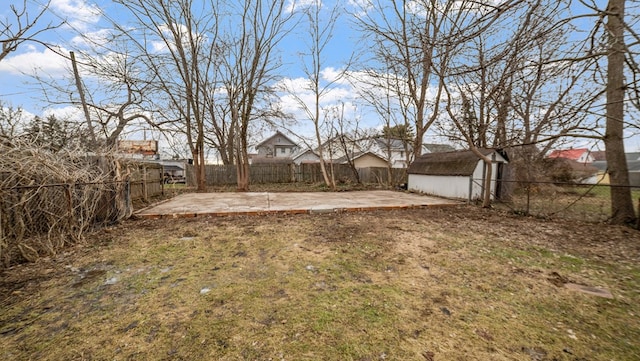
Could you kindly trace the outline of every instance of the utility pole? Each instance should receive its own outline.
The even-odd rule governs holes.
[[[76,61],[74,51],[70,51],[70,56],[72,63],[73,70],[77,88],[79,94],[85,117],[89,130],[92,146],[95,146],[97,142],[93,126],[86,101],[82,84]]]

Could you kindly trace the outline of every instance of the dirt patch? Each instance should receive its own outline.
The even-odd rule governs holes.
[[[210,218],[129,221],[90,236],[88,242],[57,256],[5,270],[0,276],[0,356],[4,359],[172,359],[265,360],[269,359],[380,360],[571,360],[634,359],[640,352],[636,341],[640,336],[640,232],[604,225],[547,221],[465,206],[455,208],[312,215]],[[556,286],[555,282],[611,291],[612,299],[593,296]]]

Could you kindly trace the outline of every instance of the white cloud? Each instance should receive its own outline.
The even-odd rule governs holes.
[[[43,111],[43,116],[46,117],[53,115],[58,119],[67,121],[84,122],[84,116],[82,110],[75,106],[68,105],[64,107],[56,108],[48,108]]]
[[[289,0],[287,4],[285,6],[285,10],[287,13],[291,13],[297,10],[307,8],[307,7],[316,6],[316,4],[321,7],[322,5],[322,0]]]
[[[353,84],[345,77],[340,77],[340,71],[330,66],[321,70],[321,78],[323,85],[333,81],[332,86],[323,93],[320,99],[321,121],[325,120],[325,113],[331,119],[335,114],[344,111],[344,118],[349,126],[355,126],[358,120],[364,120],[367,122],[360,122],[358,127],[373,127],[379,124],[375,116],[363,114],[364,109],[358,96],[357,86],[365,87],[365,84]],[[315,94],[310,88],[309,80],[303,77],[297,78],[288,78],[281,80],[277,87],[280,91],[280,108],[287,113],[291,114],[298,122],[296,129],[303,136],[310,136],[313,132],[312,123],[300,104],[301,100],[312,112],[315,106]]]
[[[437,4],[441,12],[448,8],[449,12],[465,11],[468,12],[477,12],[483,14],[494,10],[496,6],[500,4],[502,0],[485,0],[481,2],[476,1],[458,0],[451,2],[442,0]],[[431,4],[424,1],[410,0],[405,4],[407,12],[414,14],[414,15],[425,16],[431,11]]]
[[[68,21],[70,25],[76,29],[81,30],[87,29],[89,25],[98,23],[102,15],[102,12],[98,6],[94,4],[90,4],[85,0],[51,0],[51,9],[56,12]]]
[[[160,32],[158,40],[151,41],[152,51],[159,53],[167,52],[170,48],[175,49],[176,40],[173,31],[177,31],[179,36],[181,37],[181,42],[184,47],[189,47],[192,40],[188,35],[189,33],[189,28],[183,24],[173,24],[173,28],[170,28],[169,25],[164,24],[159,27]],[[208,44],[210,41],[206,33],[194,33],[192,38],[200,44]]]
[[[64,75],[68,73],[68,61],[48,48],[40,51],[32,47],[27,50],[29,51],[4,59],[0,64],[0,73],[4,72],[12,74],[25,74],[32,75],[36,73],[43,73],[52,77],[56,77]],[[59,49],[63,54],[68,52],[64,49]]]
[[[369,0],[348,0],[348,5],[353,9],[355,16],[359,18],[365,16],[372,8],[373,10],[373,3]]]
[[[343,70],[331,67],[327,67],[322,70],[320,74],[322,79],[328,82],[333,82],[336,84],[344,85],[348,85],[349,83],[344,74]]]
[[[103,29],[98,31],[90,32],[86,32],[80,36],[76,36],[70,40],[71,44],[78,48],[89,47],[95,45],[101,46],[105,45],[109,43],[113,35],[111,29]]]

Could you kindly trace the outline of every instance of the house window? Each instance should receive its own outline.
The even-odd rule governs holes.
[[[286,150],[286,148],[280,148],[281,152],[279,153],[284,154],[285,154]]]
[[[404,157],[404,151],[400,151],[400,156],[401,158]]]

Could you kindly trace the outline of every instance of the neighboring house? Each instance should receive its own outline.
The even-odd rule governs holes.
[[[634,187],[640,187],[640,160],[634,160],[632,161],[628,161],[627,163],[629,174],[629,181],[631,186]]]
[[[627,163],[629,178],[629,182],[632,187],[640,187],[640,158],[640,153],[626,153]],[[590,184],[602,184],[606,185],[610,184],[609,174],[608,176],[607,171],[607,163],[606,160],[595,161],[591,164],[599,170],[597,176],[591,178],[585,181],[585,183]]]
[[[606,173],[607,169],[607,164],[606,160],[595,160],[591,165],[597,169],[597,175],[585,180],[584,183],[589,184],[610,184],[609,175]]]
[[[640,152],[630,152],[625,154],[627,162],[640,160]],[[603,158],[603,160],[606,160],[606,158]]]
[[[374,140],[369,150],[385,160],[387,159],[392,168],[407,168],[407,153],[411,148],[411,144],[399,139],[380,137],[374,138]]]
[[[584,148],[578,148],[574,149],[560,150],[555,150],[550,153],[548,157],[552,159],[557,158],[562,158],[571,160],[575,161],[579,163],[592,163],[595,159],[595,158],[588,149]]]
[[[299,148],[297,144],[288,137],[279,131],[276,132],[276,133],[255,146],[257,153],[252,159],[253,162],[259,162],[263,159],[270,158],[286,158],[291,159],[293,155],[297,152]]]
[[[353,164],[356,169],[364,168],[377,167],[387,167],[387,161],[383,158],[376,154],[372,152],[359,152],[359,153],[352,154],[350,158]],[[335,159],[335,163],[342,164],[349,164],[348,160],[345,156],[336,160]]]
[[[414,160],[407,170],[408,176],[408,189],[428,194],[449,198],[465,199],[469,201],[482,198],[486,171],[483,160],[470,150],[424,154]],[[494,149],[478,149],[482,154],[489,157],[493,160],[491,183],[491,199],[500,192],[499,186],[503,165],[509,162],[506,156]]]
[[[322,144],[324,158],[326,162],[341,163],[346,164],[347,154],[356,160],[357,168],[370,167],[380,167],[407,168],[407,152],[411,152],[412,146],[411,142],[407,144],[401,139],[378,137],[369,137],[358,139],[353,139],[347,136],[333,137]],[[302,149],[294,142],[279,131],[256,146],[257,153],[251,156],[252,163],[277,162],[274,158],[291,160],[294,164],[309,163],[316,163],[320,161],[319,149]],[[423,144],[423,153],[429,153],[456,150],[452,146],[440,144]]]
[[[305,150],[300,150],[292,156],[293,163],[297,165],[302,164],[313,163],[317,163],[321,160],[320,159],[319,155],[314,152],[310,149],[303,149]]]
[[[412,141],[408,142],[398,139],[390,139],[382,137],[376,138],[375,139],[374,147],[370,148],[369,150],[377,154],[384,159],[388,159],[392,168],[407,168],[407,152],[411,153],[413,148]],[[454,146],[443,144],[431,144],[427,143],[422,145],[422,154],[433,153],[438,153],[455,151]]]
[[[364,140],[355,140],[346,135],[341,136],[337,136],[327,140],[322,145],[322,151],[325,161],[336,160],[344,157],[348,154],[354,154],[367,151],[369,146],[368,141]],[[319,149],[316,148],[314,151],[319,154]]]
[[[457,150],[453,147],[453,146],[445,144],[436,144],[428,143],[422,145],[422,154],[433,153],[437,153],[452,152]]]

